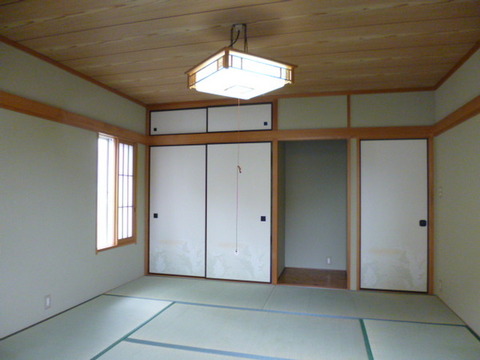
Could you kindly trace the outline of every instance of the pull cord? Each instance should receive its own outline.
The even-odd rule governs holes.
[[[239,251],[239,213],[239,179],[241,172],[242,174],[242,169],[240,163],[240,143],[237,143],[237,154],[236,185],[236,221],[235,228],[236,226],[235,233],[235,254],[238,255]],[[240,101],[241,100],[237,99],[238,103],[237,104],[237,110],[236,114],[237,122],[237,130],[239,133],[240,117]]]

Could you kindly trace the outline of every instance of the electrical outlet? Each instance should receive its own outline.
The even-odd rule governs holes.
[[[44,309],[47,310],[51,308],[51,295],[46,295],[44,298]]]
[[[331,257],[329,256],[327,256],[326,261],[327,265],[331,265]]]

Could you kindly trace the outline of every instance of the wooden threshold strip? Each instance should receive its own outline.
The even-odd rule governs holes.
[[[145,135],[126,129],[81,115],[74,113],[49,105],[5,92],[0,90],[0,107],[22,113],[53,121],[64,124],[92,131],[112,135],[130,141],[147,145],[149,138]]]

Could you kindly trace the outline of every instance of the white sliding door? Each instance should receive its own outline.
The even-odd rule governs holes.
[[[428,216],[428,191],[427,140],[361,140],[361,287],[371,289],[414,291],[427,292],[428,266],[428,227],[426,223]]]
[[[194,145],[192,146],[167,146],[151,148],[150,191],[150,272],[157,273],[193,276],[205,276],[205,197],[206,175],[206,145]]]
[[[207,277],[212,278],[266,282],[270,282],[271,251],[271,143],[247,143],[245,144],[230,144],[208,145],[208,161],[207,170],[208,176],[207,191]]]

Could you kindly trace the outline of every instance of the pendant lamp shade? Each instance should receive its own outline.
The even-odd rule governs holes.
[[[203,62],[186,72],[188,79],[188,88],[207,93],[224,96],[247,100],[283,87],[284,85],[293,83],[293,71],[295,66],[263,58],[230,48],[226,47]]]

